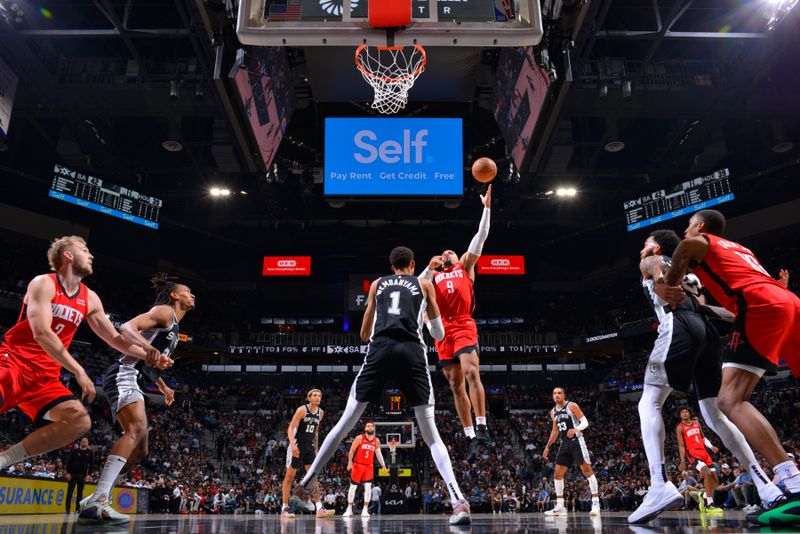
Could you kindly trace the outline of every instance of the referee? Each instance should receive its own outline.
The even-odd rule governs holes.
[[[66,513],[70,513],[73,492],[77,485],[77,503],[82,500],[85,482],[89,469],[94,461],[93,453],[89,448],[89,442],[88,438],[83,438],[80,442],[79,448],[75,448],[71,451],[67,460],[66,466],[68,485],[66,503]],[[79,505],[76,503],[76,511],[79,511]]]

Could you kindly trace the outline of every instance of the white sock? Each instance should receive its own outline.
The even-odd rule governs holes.
[[[473,426],[468,426],[470,427],[464,427],[464,432],[466,437],[469,438],[475,438],[476,434],[475,430]]]
[[[94,500],[101,500],[102,496],[107,499],[112,489],[114,482],[118,477],[120,472],[127,462],[126,458],[116,455],[109,455],[96,487],[94,494]]]
[[[451,504],[455,504],[460,500],[464,498],[456,481],[448,451],[441,439],[435,424],[433,405],[422,405],[414,408],[416,419],[422,436],[425,442],[430,448],[433,459],[439,473],[442,477],[448,489],[450,498]]]
[[[794,461],[790,459],[773,467],[774,472],[778,474],[781,480],[784,484],[788,492],[792,493],[796,493],[800,491],[800,472]]]
[[[594,499],[598,496],[598,482],[595,475],[593,473],[588,479],[591,494]]]
[[[326,437],[317,454],[313,463],[300,482],[301,485],[305,486],[321,471],[336,452],[340,443],[355,425],[358,421],[365,410],[368,404],[367,402],[359,402],[352,395],[348,397],[345,409],[340,419]]]
[[[348,503],[348,507],[352,507],[354,501],[357,488],[357,486],[353,484],[350,484],[348,491],[347,499]]]
[[[371,497],[371,482],[365,482],[364,485],[364,509],[368,509],[368,507]]]
[[[783,496],[783,492],[770,480],[759,465],[751,448],[741,431],[718,409],[716,397],[710,397],[699,401],[701,413],[707,425],[719,436],[725,447],[733,453],[742,465],[747,466],[760,497],[765,503],[769,503]]]
[[[12,465],[22,461],[28,457],[22,442],[20,442],[13,445],[1,453],[0,454],[0,469],[5,469],[10,465]]]
[[[487,423],[486,417],[484,416],[476,416],[475,420],[477,425],[484,425],[484,427]]]
[[[659,487],[665,484],[664,473],[664,443],[666,435],[662,414],[662,407],[673,388],[645,384],[643,393],[638,405],[641,432],[645,451],[649,466],[652,487]]]
[[[563,501],[564,485],[565,485],[563,479],[559,480],[560,479],[556,479],[554,480],[556,496],[561,500]]]
[[[708,495],[706,492],[705,497],[705,499],[708,505],[712,505],[714,504],[713,499],[713,495]]]

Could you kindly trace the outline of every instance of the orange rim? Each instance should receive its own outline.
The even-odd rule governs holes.
[[[416,70],[412,73],[399,77],[393,78],[378,76],[368,71],[363,65],[360,60],[360,53],[369,47],[366,45],[361,45],[357,47],[355,54],[355,62],[357,69],[369,78],[382,81],[386,83],[394,83],[416,77],[421,73],[425,66],[426,62],[426,54],[424,48],[420,45],[414,45],[414,47],[422,56],[420,63]],[[401,50],[406,47],[401,46],[389,47],[382,46],[376,48],[381,51],[392,50]]]

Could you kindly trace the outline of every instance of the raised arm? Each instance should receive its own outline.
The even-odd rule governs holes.
[[[488,186],[486,194],[480,196],[481,202],[484,207],[478,230],[472,240],[466,253],[464,253],[460,259],[462,265],[474,282],[475,276],[475,266],[482,253],[482,249],[489,232],[491,211],[491,195],[492,185]]]
[[[371,283],[367,301],[367,305],[361,325],[360,334],[362,341],[367,341],[372,337],[373,324],[375,316],[377,281],[376,280]]]
[[[35,277],[29,284],[26,297],[26,314],[35,340],[47,354],[75,377],[82,390],[82,398],[87,398],[91,403],[94,399],[95,393],[94,385],[81,365],[73,358],[52,328],[52,302],[55,297],[55,287],[48,276],[43,275]]]

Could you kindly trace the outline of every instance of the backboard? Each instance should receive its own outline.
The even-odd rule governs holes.
[[[394,422],[384,421],[375,421],[376,434],[381,444],[381,449],[389,449],[389,441],[393,439],[397,441],[396,449],[413,449],[416,444],[415,425],[413,421],[398,421]]]
[[[238,38],[244,44],[260,46],[374,46],[412,46],[418,44],[426,47],[447,46],[482,47],[512,47],[536,45],[541,39],[543,31],[539,0],[412,0],[412,22],[408,27],[389,34],[384,30],[370,28],[367,20],[369,0],[240,0],[237,27]]]

